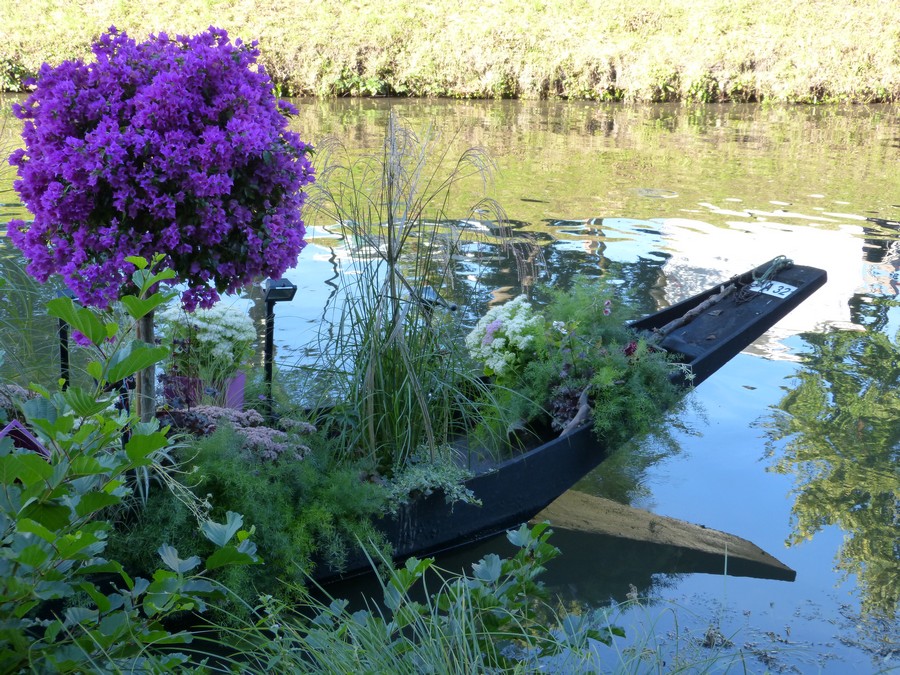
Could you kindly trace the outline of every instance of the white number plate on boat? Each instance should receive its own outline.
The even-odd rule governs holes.
[[[797,288],[790,285],[775,281],[762,282],[756,281],[749,286],[749,290],[773,296],[779,298],[785,298],[791,295]]]

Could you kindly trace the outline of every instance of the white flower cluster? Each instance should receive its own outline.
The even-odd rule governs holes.
[[[486,373],[501,377],[515,363],[518,355],[528,349],[534,341],[536,333],[540,331],[544,321],[542,316],[534,313],[531,305],[523,295],[505,304],[490,310],[480,320],[466,338],[466,345],[472,358],[484,363]]]
[[[171,337],[189,339],[192,350],[202,352],[202,358],[225,365],[230,363],[235,367],[239,366],[250,354],[257,335],[252,321],[248,314],[234,307],[220,303],[209,309],[198,309],[191,313],[186,312],[178,306],[167,308],[158,315],[164,331]]]

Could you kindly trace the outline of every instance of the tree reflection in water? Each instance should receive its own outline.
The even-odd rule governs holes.
[[[797,377],[798,382],[781,401],[776,412],[763,424],[768,430],[768,454],[773,472],[794,475],[793,533],[787,543],[792,546],[810,538],[827,525],[837,525],[846,534],[837,556],[837,569],[857,577],[863,612],[888,617],[895,616],[900,598],[900,422],[900,348],[897,340],[871,326],[865,332],[840,330],[804,335],[811,351]],[[874,301],[884,310],[900,304],[883,298]]]

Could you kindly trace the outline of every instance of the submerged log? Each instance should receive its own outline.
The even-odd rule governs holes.
[[[626,539],[683,550],[699,556],[705,561],[703,567],[733,576],[746,576],[791,581],[795,580],[796,572],[751,542],[731,534],[660,515],[580,492],[568,491],[535,517],[534,522],[548,521],[555,527],[571,530]]]

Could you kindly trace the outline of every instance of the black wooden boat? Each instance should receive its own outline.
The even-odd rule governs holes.
[[[563,437],[555,438],[467,480],[466,484],[482,502],[481,506],[459,503],[447,505],[442,493],[435,493],[407,505],[395,516],[381,518],[375,523],[392,545],[396,559],[431,554],[470,544],[497,534],[528,521],[604,460],[606,453],[588,424]],[[782,258],[776,259],[633,323],[632,328],[652,336],[658,346],[674,354],[679,361],[689,366],[694,378],[681,382],[697,386],[801,303],[826,282],[825,270],[796,265]],[[371,571],[371,564],[365,557],[351,562],[341,575],[322,568],[317,575],[319,581],[324,582]]]

